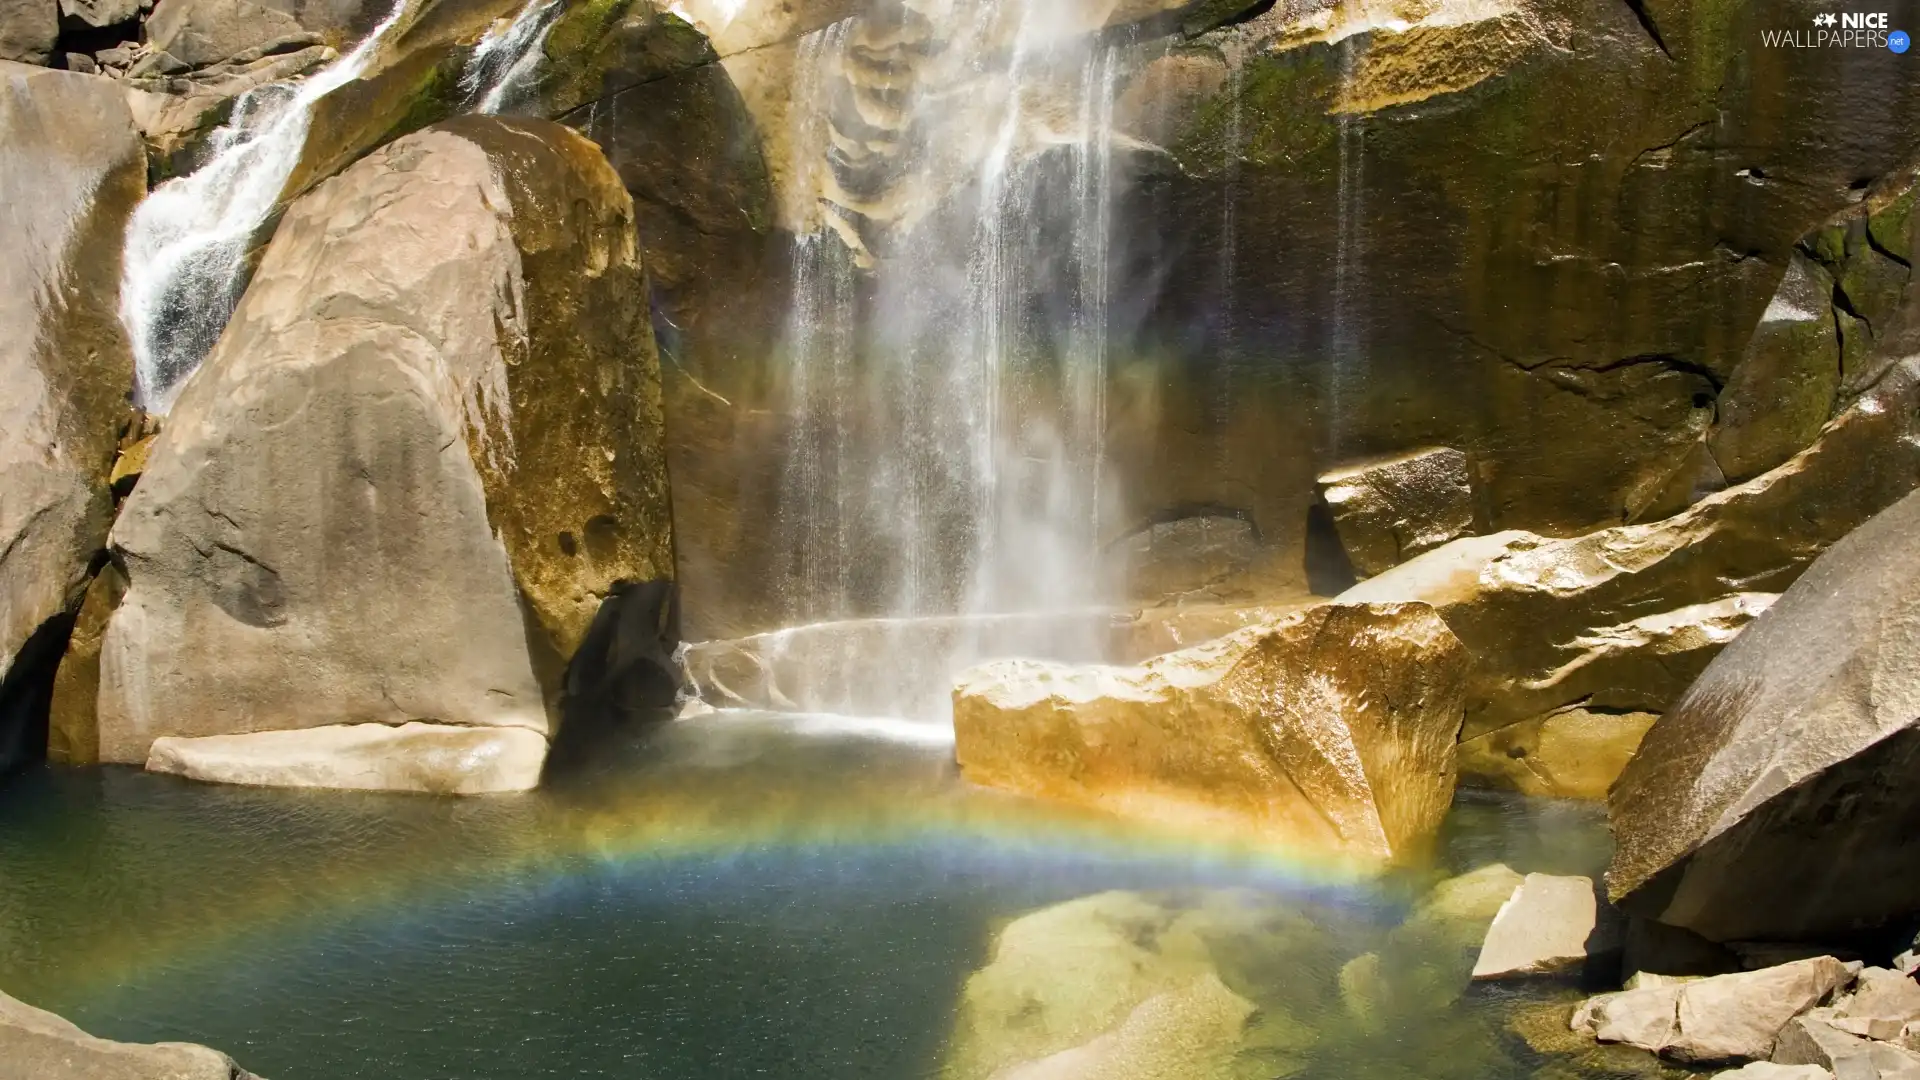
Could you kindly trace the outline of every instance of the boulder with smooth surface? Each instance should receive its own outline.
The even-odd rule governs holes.
[[[1615,713],[1575,707],[1501,727],[1459,744],[1460,783],[1464,786],[1516,791],[1531,796],[1602,801],[1635,752],[1642,738],[1658,717],[1648,712]]]
[[[59,10],[57,0],[0,0],[0,60],[39,65],[49,62],[58,37]]]
[[[1467,663],[1465,652],[1433,611],[1423,605],[1323,605],[1247,628],[1205,645],[1168,654],[1129,668],[1002,660],[963,673],[954,691],[955,753],[966,777],[978,783],[1170,824],[1221,827],[1373,858],[1405,857],[1430,841],[1453,796],[1455,746]]]
[[[251,786],[396,791],[464,795],[525,791],[537,787],[547,750],[546,739],[538,732],[513,727],[481,728],[409,723],[401,725],[364,724],[193,738],[163,737],[155,740],[146,763],[148,771],[178,775],[201,781]]]
[[[1578,974],[1589,964],[1611,954],[1617,962],[1620,945],[1618,926],[1598,900],[1594,881],[1586,877],[1537,874],[1529,874],[1495,915],[1471,975],[1475,981]]]
[[[155,739],[414,721],[546,732],[565,663],[617,584],[672,576],[660,455],[657,374],[628,198],[594,146],[557,124],[470,117],[391,143],[297,203],[287,214],[217,348],[183,390],[112,536],[130,581],[102,641],[99,750],[105,761],[145,762]]]
[[[1837,939],[1910,917],[1920,899],[1920,863],[1912,839],[1920,830],[1920,702],[1920,495],[1908,496],[1837,544],[1762,618],[1713,663],[1672,711],[1653,726],[1614,790],[1611,805],[1616,848],[1608,878],[1610,894],[1627,910],[1720,941]],[[1782,888],[1794,881],[1820,883],[1818,888]]]
[[[0,1080],[258,1080],[226,1055],[202,1046],[181,1043],[137,1044],[115,1042],[90,1036],[71,1022],[0,993]]]
[[[0,61],[0,187],[7,207],[0,215],[0,368],[0,533],[0,770],[36,750],[44,703],[36,697],[57,662],[64,621],[80,600],[90,562],[104,543],[111,505],[106,483],[133,373],[130,348],[115,312],[127,216],[145,192],[145,153],[121,89],[99,78]]]

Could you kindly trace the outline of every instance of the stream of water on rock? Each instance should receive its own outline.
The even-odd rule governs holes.
[[[29,771],[0,789],[0,987],[109,1038],[202,1041],[270,1080],[617,1078],[621,1080],[924,1080],[941,1075],[966,1013],[966,987],[1008,919],[1110,889],[1178,911],[1240,913],[1206,932],[1219,978],[1260,1007],[1244,1076],[1309,1080],[1523,1080],[1545,1063],[1513,1030],[1569,989],[1459,993],[1472,952],[1404,953],[1384,970],[1391,1016],[1360,1012],[1342,974],[1366,952],[1393,948],[1393,930],[1432,880],[1501,860],[1520,872],[1593,873],[1606,859],[1605,819],[1597,807],[1463,797],[1433,861],[1378,879],[1291,853],[1249,850],[1005,797],[958,782],[947,747],[910,738],[913,728],[830,728],[797,718],[742,715],[652,728],[602,747],[592,766],[525,796],[472,800],[216,787],[126,769]],[[1060,956],[1031,958],[1066,977],[1037,984],[1073,993],[1046,1006],[1071,1010],[1134,945],[1066,932]]]

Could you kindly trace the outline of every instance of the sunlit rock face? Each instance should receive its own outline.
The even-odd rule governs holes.
[[[418,720],[545,732],[561,669],[616,582],[671,577],[657,382],[629,199],[595,147],[558,125],[469,117],[393,143],[295,204],[282,223],[220,345],[183,393],[112,536],[130,583],[102,641],[99,748],[104,761],[143,762],[154,739]]]
[[[1602,801],[1635,752],[1645,734],[1658,717],[1648,712],[1610,712],[1574,707],[1500,727],[1462,742],[1458,756],[1462,785],[1516,791],[1532,796]]]
[[[1768,606],[1827,547],[1920,484],[1919,363],[1909,360],[1892,369],[1825,428],[1814,444],[1760,477],[1709,496],[1673,518],[1557,540],[1517,531],[1455,541],[1355,587],[1341,596],[1347,603],[1423,601],[1434,605],[1476,657],[1464,731],[1468,739],[1577,704],[1601,710],[1660,712],[1674,702],[1719,650]]]
[[[402,725],[364,724],[193,738],[165,737],[155,740],[145,767],[150,771],[173,774],[201,781],[252,786],[395,791],[455,795],[472,795],[531,790],[538,784],[547,752],[547,741],[540,733],[521,728],[478,728],[408,722]]]
[[[953,693],[956,754],[965,775],[974,782],[1172,824],[1221,826],[1275,841],[1305,844],[1371,858],[1394,858],[1418,851],[1436,830],[1454,791],[1454,758],[1468,663],[1466,651],[1429,607],[1416,605],[1325,605],[1242,630],[1208,644],[1158,657],[1136,667],[1077,667],[1031,661],[999,661],[963,674]]]
[[[1917,872],[1910,841],[1920,823],[1920,798],[1911,780],[1920,758],[1920,571],[1920,496],[1909,496],[1841,541],[1715,662],[1649,733],[1611,798],[1617,849],[1608,877],[1610,891],[1629,911],[1720,940],[1828,940],[1911,916]],[[1780,890],[1779,881],[1821,881],[1820,888]]]
[[[0,993],[0,1063],[7,1075],[40,1080],[259,1080],[224,1054],[202,1046],[183,1043],[148,1045],[115,1042],[93,1037],[65,1019]]]
[[[1371,576],[1475,530],[1473,496],[1465,455],[1447,448],[1432,448],[1346,465],[1319,477],[1322,496],[1328,506],[1345,552],[1357,574]]]
[[[41,685],[58,658],[63,635],[49,624],[76,606],[90,561],[103,542],[111,508],[106,481],[131,379],[132,353],[113,311],[123,230],[131,207],[145,192],[145,155],[121,90],[102,80],[0,61],[0,186],[7,194],[0,222],[0,388],[0,681],[0,770],[32,749],[27,731],[45,705],[28,684]]]

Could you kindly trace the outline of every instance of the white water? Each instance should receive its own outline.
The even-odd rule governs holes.
[[[466,63],[461,82],[463,97],[471,112],[490,115],[499,114],[520,103],[544,59],[544,43],[565,6],[562,0],[530,0],[513,20],[496,24],[478,44]]]
[[[1101,555],[1102,513],[1111,513],[1104,459],[1107,378],[1108,264],[1114,193],[1112,130],[1118,59],[1048,0],[907,0],[897,21],[854,20],[806,40],[797,69],[792,144],[802,156],[790,181],[819,196],[820,229],[796,245],[784,357],[790,431],[777,540],[794,561],[779,588],[791,621],[1081,610],[1110,599]],[[1086,643],[1059,642],[1061,653],[1085,654]],[[923,668],[930,658],[916,655],[900,666]]]
[[[136,402],[151,412],[166,412],[182,384],[212,348],[238,300],[247,251],[277,203],[302,154],[315,102],[359,76],[409,10],[408,0],[397,0],[394,9],[355,49],[306,79],[256,88],[237,99],[231,120],[212,136],[212,158],[194,173],[163,183],[138,206],[129,223],[119,313],[132,341],[136,364]]]

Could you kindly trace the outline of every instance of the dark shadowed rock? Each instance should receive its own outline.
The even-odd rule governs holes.
[[[1317,479],[1351,564],[1361,576],[1371,576],[1473,531],[1474,506],[1466,456],[1448,448],[1434,448],[1351,464],[1324,474]]]
[[[1840,542],[1706,670],[1677,706],[1653,726],[1613,793],[1612,814],[1617,846],[1609,876],[1610,893],[1628,910],[1720,940],[1838,938],[1910,916],[1920,901],[1920,790],[1912,781],[1920,772],[1920,494],[1902,500]]]
[[[58,0],[0,0],[0,60],[15,61],[36,65],[48,63],[58,37]]]

